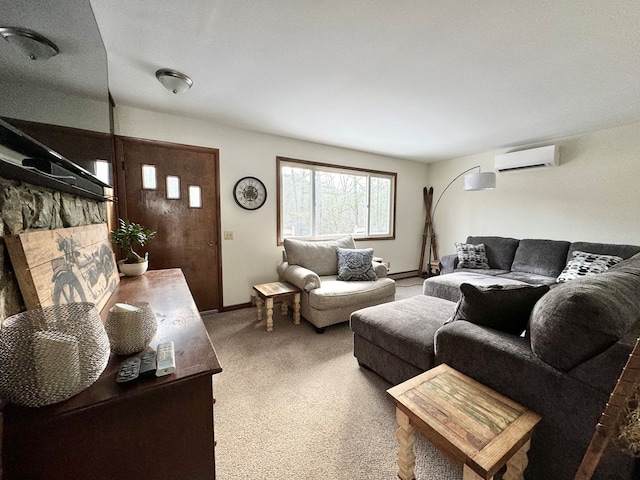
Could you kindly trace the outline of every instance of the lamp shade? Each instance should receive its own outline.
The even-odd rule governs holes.
[[[30,59],[35,60],[47,59],[59,54],[59,49],[55,43],[34,31],[22,28],[12,27],[0,27],[0,35],[10,44]]]
[[[193,81],[186,75],[174,70],[166,69],[161,69],[156,72],[157,78],[167,90],[175,94],[179,94],[185,92],[193,85]]]
[[[496,177],[495,172],[480,172],[478,173],[473,173],[465,175],[464,180],[463,191],[471,191],[488,190],[496,188]]]

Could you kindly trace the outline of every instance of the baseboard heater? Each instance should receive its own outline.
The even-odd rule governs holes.
[[[495,171],[500,172],[525,169],[537,167],[559,166],[559,148],[555,145],[549,146],[541,147],[496,155],[494,159],[494,167]]]

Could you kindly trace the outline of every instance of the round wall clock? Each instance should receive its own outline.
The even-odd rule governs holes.
[[[233,193],[236,203],[241,207],[248,210],[255,210],[261,207],[266,202],[267,192],[265,185],[258,179],[254,177],[248,176],[242,178],[235,184]]]

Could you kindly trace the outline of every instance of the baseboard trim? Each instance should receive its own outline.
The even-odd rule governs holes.
[[[394,280],[413,277],[419,276],[419,275],[417,270],[411,270],[413,271],[400,272],[389,274],[388,273],[388,277],[394,279]]]
[[[221,307],[219,310],[220,313],[229,311],[242,309],[251,307],[253,306],[251,302],[247,302],[247,303],[238,304],[226,306]]]

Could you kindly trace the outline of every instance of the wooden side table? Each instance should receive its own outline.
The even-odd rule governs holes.
[[[401,480],[413,480],[415,460],[413,449],[416,430],[454,461],[463,464],[463,480],[490,480],[506,464],[507,468],[503,480],[522,480],[524,470],[528,464],[527,456],[534,427],[542,419],[539,415],[444,364],[443,364],[386,391],[396,402],[396,415],[398,423],[397,438],[399,443],[398,464],[398,475]]]
[[[258,322],[262,320],[262,308],[266,303],[266,331],[273,331],[273,306],[274,300],[278,299],[282,300],[282,314],[286,315],[288,312],[287,298],[292,297],[294,301],[293,308],[294,309],[293,322],[297,326],[300,322],[300,290],[294,286],[286,282],[274,282],[263,284],[253,286],[256,296],[257,318]]]

